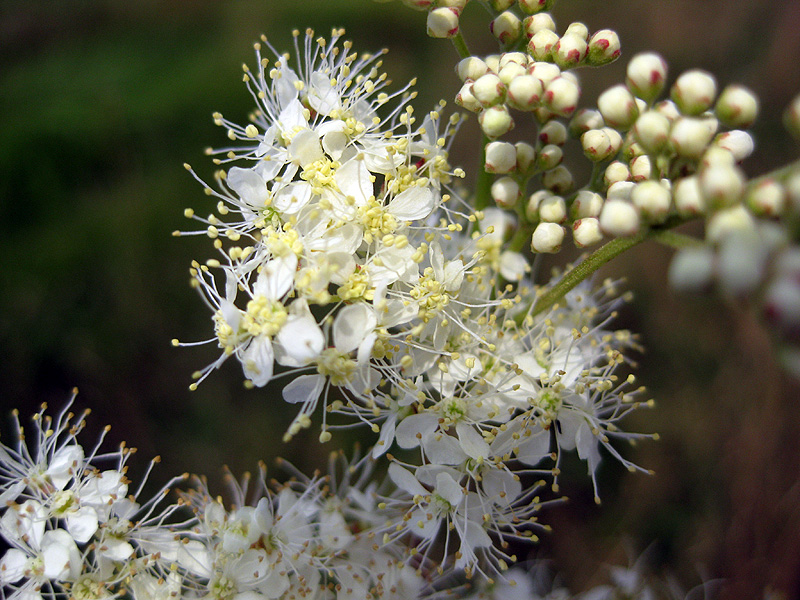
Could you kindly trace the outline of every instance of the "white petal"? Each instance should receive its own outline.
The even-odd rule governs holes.
[[[311,187],[306,181],[297,181],[289,184],[278,191],[273,198],[271,206],[276,210],[287,215],[295,214],[307,204],[311,197],[312,193]]]
[[[460,444],[464,451],[473,459],[488,458],[490,453],[489,445],[484,439],[480,432],[474,427],[466,423],[456,423],[456,429]]]
[[[69,532],[78,543],[85,543],[90,539],[98,529],[98,516],[94,508],[88,506],[84,506],[67,516],[67,528]]]
[[[252,169],[246,169],[238,167],[233,167],[228,171],[226,180],[228,185],[241,199],[252,207],[259,208],[264,206],[269,196],[267,185],[263,178]]]
[[[405,190],[395,197],[388,205],[387,210],[390,214],[403,221],[410,221],[424,219],[431,213],[435,205],[435,197],[433,191],[428,188],[418,186],[414,186]]]
[[[324,157],[319,137],[315,132],[309,129],[304,129],[295,134],[288,147],[289,152],[293,160],[302,167],[304,167]]]
[[[388,472],[391,479],[399,489],[404,491],[413,496],[420,495],[424,496],[429,492],[420,484],[413,474],[398,464],[393,462],[389,465]]]
[[[406,417],[397,425],[396,432],[396,439],[399,446],[406,449],[415,447],[419,445],[422,437],[427,434],[431,433],[437,428],[438,422],[438,417],[435,413],[425,412],[410,415]]]
[[[323,389],[325,382],[325,377],[319,374],[311,374],[298,376],[282,389],[282,394],[285,401],[292,404],[303,403],[317,400]]]
[[[272,377],[274,365],[273,366],[274,354],[270,338],[266,336],[260,336],[253,339],[242,354],[241,359],[245,376],[252,381],[255,386],[262,387],[268,383]]]
[[[455,507],[460,504],[464,497],[464,490],[448,473],[442,472],[437,475],[436,479],[435,492],[447,501],[451,506]]]
[[[375,328],[377,321],[373,311],[363,303],[347,305],[340,310],[333,324],[333,335],[334,345],[340,353],[348,353],[357,348],[368,334]]]
[[[281,364],[288,366],[303,366],[319,356],[324,348],[325,342],[324,335],[315,319],[310,315],[303,316],[290,315],[287,321],[278,333],[277,338],[285,354],[281,356]]]
[[[507,281],[517,281],[521,280],[529,269],[528,263],[524,256],[518,252],[504,251],[500,257],[500,273]]]
[[[345,196],[354,198],[358,206],[365,204],[368,198],[373,195],[373,190],[372,177],[366,166],[365,162],[357,158],[353,158],[342,165],[336,172],[334,178],[340,190]]]

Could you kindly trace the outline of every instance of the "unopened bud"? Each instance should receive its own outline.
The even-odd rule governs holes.
[[[603,117],[607,124],[613,127],[625,130],[632,126],[638,117],[639,111],[636,101],[630,91],[623,85],[617,85],[608,89],[601,94],[598,99],[598,107]]]
[[[573,219],[583,219],[591,217],[598,217],[601,211],[604,201],[603,197],[598,193],[587,190],[583,190],[578,192],[571,206],[571,212]]]
[[[541,201],[538,208],[539,216],[541,220],[545,222],[562,223],[566,220],[567,214],[566,204],[563,197],[556,195],[551,195]]]
[[[632,192],[636,185],[633,181],[619,181],[610,185],[606,193],[606,200],[613,200],[611,199],[630,201]]]
[[[565,125],[559,121],[552,120],[547,122],[539,131],[539,140],[544,144],[554,144],[560,146],[564,145],[567,139],[567,131]]]
[[[470,56],[460,61],[456,68],[457,73],[462,82],[473,81],[488,73],[488,68],[485,62],[481,59],[474,56]]]
[[[516,166],[517,170],[520,174],[527,175],[530,171],[536,156],[534,147],[532,145],[525,142],[518,142],[515,144],[516,154]]]
[[[796,96],[784,112],[783,117],[784,125],[791,135],[800,141],[800,95]]]
[[[476,113],[480,112],[483,108],[481,104],[472,92],[472,88],[473,82],[468,81],[462,85],[462,87],[455,97],[455,103],[465,109]]]
[[[610,199],[605,202],[599,220],[600,226],[603,232],[614,237],[627,236],[635,235],[639,231],[640,225],[640,219],[635,207],[630,203],[624,200]]]
[[[568,192],[572,189],[574,182],[571,172],[562,164],[550,170],[545,172],[542,177],[542,182],[545,187],[556,194],[564,194]]]
[[[652,164],[649,156],[645,154],[634,157],[630,162],[631,179],[635,182],[641,182],[651,178],[652,174]]]
[[[679,291],[694,292],[710,287],[714,272],[714,251],[708,247],[700,247],[698,248],[685,248],[678,251],[672,259],[668,272],[668,280],[671,287]]]
[[[752,136],[744,130],[732,130],[719,134],[714,141],[714,145],[727,150],[731,153],[736,162],[740,162],[751,155],[754,150],[755,145]]]
[[[529,60],[529,56],[523,52],[505,52],[500,56],[499,65],[501,69],[511,64],[516,64],[520,66],[527,67]]]
[[[631,192],[631,200],[634,206],[638,208],[641,215],[648,221],[652,223],[662,223],[668,214],[671,203],[671,193],[662,183],[651,180],[639,182]]]
[[[717,261],[717,275],[719,284],[725,292],[732,295],[749,294],[760,284],[764,272],[766,257],[766,248],[762,245],[760,237],[755,229],[750,231],[736,232],[725,237],[721,241]]]
[[[496,54],[484,56],[484,61],[487,65],[489,72],[496,74],[500,69],[500,60],[501,56]]]
[[[455,8],[459,10],[459,11],[463,11],[468,1],[469,0],[436,0],[437,7],[444,7]]]
[[[710,73],[697,69],[683,72],[673,85],[671,91],[671,97],[682,113],[693,116],[701,114],[713,105],[717,90],[715,78]]]
[[[735,206],[718,211],[711,215],[706,226],[706,239],[713,243],[718,243],[729,236],[752,231],[755,227],[755,222],[753,216],[743,205],[739,204]]]
[[[638,143],[648,152],[654,154],[660,153],[665,147],[667,143],[671,125],[668,119],[660,113],[654,110],[650,110],[641,114],[637,119],[633,127],[633,132]]]
[[[427,35],[434,38],[450,38],[456,36],[459,31],[459,22],[460,12],[457,8],[441,7],[432,10],[428,13],[427,22]]]
[[[708,205],[713,209],[726,208],[738,203],[744,190],[745,178],[741,170],[733,166],[715,164],[699,172],[700,189]]]
[[[546,171],[552,169],[561,163],[563,156],[563,152],[561,147],[552,144],[548,144],[539,150],[536,159],[536,165],[539,170]]]
[[[584,133],[581,137],[581,143],[583,147],[584,154],[593,162],[601,162],[615,155],[619,148],[615,148],[605,129],[594,129]]]
[[[670,100],[662,100],[655,105],[655,110],[667,118],[672,123],[682,116],[676,104]]]
[[[626,72],[626,85],[633,94],[647,102],[652,102],[661,92],[665,84],[667,73],[667,63],[659,54],[647,52],[635,55],[628,64]]]
[[[526,67],[514,62],[510,62],[503,66],[502,66],[497,74],[501,81],[507,86],[516,78],[518,77],[527,75],[527,71]]]
[[[747,206],[756,214],[760,216],[774,217],[781,215],[786,205],[787,195],[784,186],[772,179],[766,179],[761,181],[748,191],[746,199]]]
[[[591,129],[600,129],[606,125],[599,111],[584,108],[578,110],[573,116],[569,123],[568,129],[571,136],[578,138]]]
[[[513,208],[519,199],[520,195],[520,188],[516,181],[510,177],[506,176],[498,179],[492,184],[491,189],[492,197],[496,204],[502,208]]]
[[[400,2],[406,6],[419,11],[428,10],[433,4],[433,0],[402,0]]]
[[[524,111],[530,111],[540,106],[544,88],[540,79],[532,75],[522,75],[513,79],[508,86],[508,104],[514,108]]]
[[[677,153],[684,158],[697,159],[701,157],[711,141],[714,132],[702,119],[691,117],[680,117],[673,125],[671,129],[669,138],[670,142]]]
[[[555,253],[560,250],[564,236],[564,230],[562,226],[555,223],[545,222],[540,222],[537,226],[533,233],[532,238],[531,247],[532,251],[539,253]]]
[[[518,0],[518,3],[522,11],[528,14],[533,14],[549,10],[553,7],[555,0]]]
[[[529,74],[533,75],[541,80],[544,86],[563,74],[557,65],[548,62],[534,61],[528,67]]]
[[[621,55],[621,47],[620,40],[616,32],[606,29],[594,33],[589,41],[587,60],[588,64],[592,66],[601,66],[615,61]]]
[[[609,164],[604,173],[604,182],[606,187],[609,188],[616,182],[627,181],[630,177],[630,172],[627,165],[619,161],[614,161]]]
[[[556,28],[555,22],[550,14],[546,12],[541,13],[526,17],[523,21],[523,29],[528,39],[530,39],[539,31],[546,29],[555,32]]]
[[[495,38],[503,44],[507,46],[511,45],[521,36],[522,26],[521,20],[512,12],[504,11],[490,23],[490,29]]]
[[[574,68],[581,64],[588,52],[588,45],[585,38],[573,33],[567,33],[559,39],[552,51],[553,59],[558,66],[563,70]]]
[[[715,106],[715,114],[724,125],[730,128],[747,128],[751,126],[758,115],[759,103],[755,94],[744,86],[732,84],[726,87],[720,95]]]
[[[800,324],[800,280],[782,277],[776,279],[770,283],[764,295],[764,304],[767,316],[770,320],[785,328],[797,329]]]
[[[497,75],[492,73],[487,73],[473,82],[471,89],[473,96],[485,107],[495,106],[504,102],[506,97],[506,87]]]
[[[536,61],[548,61],[552,59],[554,50],[560,39],[557,33],[549,29],[541,29],[530,37],[527,47],[529,53]]]
[[[570,116],[576,109],[580,94],[580,88],[575,82],[568,78],[562,76],[555,79],[547,84],[543,97],[543,101],[546,108],[561,116]]]
[[[481,113],[478,118],[482,131],[490,138],[494,139],[499,137],[510,131],[514,126],[514,122],[505,105],[500,105],[488,108]]]
[[[679,214],[684,217],[693,217],[701,215],[706,212],[706,203],[701,190],[698,176],[694,175],[679,180],[674,184],[673,191],[674,203]]]
[[[573,241],[577,247],[582,248],[599,243],[603,239],[603,235],[598,218],[588,217],[575,221],[573,225]]]
[[[526,205],[526,217],[529,222],[535,222],[540,220],[539,213],[539,206],[548,198],[554,196],[549,190],[539,190],[533,193],[529,198]]]
[[[512,172],[516,169],[517,161],[517,152],[515,146],[507,142],[494,141],[486,145],[485,150],[485,170],[490,173],[505,174]]]

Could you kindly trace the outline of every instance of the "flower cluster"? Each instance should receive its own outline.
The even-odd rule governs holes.
[[[213,311],[214,342],[223,350],[219,359],[195,375],[200,381],[230,356],[236,356],[252,386],[266,386],[280,366],[295,376],[282,390],[284,400],[300,408],[285,437],[310,426],[318,405],[323,404],[321,442],[330,440],[329,412],[345,418],[345,426],[364,424],[376,435],[371,457],[389,456],[391,485],[380,501],[383,544],[404,544],[407,557],[492,577],[517,559],[508,551],[509,539],[530,540],[538,528],[539,490],[548,481],[556,491],[561,451],[577,450],[594,482],[602,447],[633,470],[610,442],[640,437],[622,432],[618,422],[641,403],[642,388],[616,373],[636,344],[632,334],[609,327],[620,299],[614,283],[578,286],[558,304],[541,307],[537,301],[544,291],[524,281],[531,268],[527,258],[506,241],[515,224],[499,207],[476,211],[451,188],[451,179],[464,173],[449,166],[447,149],[451,131],[439,132],[443,117],[435,110],[417,126],[406,88],[394,95],[385,94],[377,57],[352,54],[337,30],[329,42],[308,31],[293,68],[289,57],[280,55],[272,66],[256,46],[259,69],[244,75],[259,108],[245,128],[214,116],[241,145],[216,151],[218,165],[236,163],[217,174],[218,189],[205,189],[219,200],[217,214],[202,220],[222,258],[192,266],[193,280]],[[412,451],[417,460],[399,460],[390,449]]]

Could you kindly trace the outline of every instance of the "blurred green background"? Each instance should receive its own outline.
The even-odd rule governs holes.
[[[241,123],[253,106],[241,82],[240,64],[253,61],[251,44],[264,32],[278,49],[291,49],[291,29],[313,27],[321,34],[343,25],[360,52],[390,48],[384,67],[398,84],[419,75],[419,111],[453,97],[459,86],[451,68],[458,58],[449,43],[426,38],[424,13],[366,0],[273,0],[225,2],[214,0],[17,0],[0,2],[0,384],[3,413],[16,406],[26,416],[43,401],[58,408],[75,385],[81,390],[76,408],[92,408],[94,428],[111,423],[110,442],[126,441],[140,450],[139,468],[155,453],[164,457],[155,479],[184,471],[207,473],[214,483],[225,463],[237,474],[281,454],[307,471],[323,465],[328,448],[320,449],[313,431],[284,446],[279,440],[292,415],[273,390],[244,391],[238,364],[233,361],[189,393],[190,374],[216,358],[214,346],[175,350],[169,340],[202,340],[212,333],[208,311],[188,285],[189,261],[212,256],[207,238],[172,238],[172,230],[192,227],[181,215],[187,205],[206,213],[212,205],[181,165],[187,161],[208,180],[214,170],[202,149],[225,142],[224,133],[211,123],[213,110]],[[572,500],[542,515],[555,529],[531,555],[551,558],[574,590],[602,580],[604,563],[624,561],[649,546],[650,563],[689,584],[717,577],[727,577],[726,598],[760,597],[769,588],[789,599],[800,595],[800,387],[775,366],[770,339],[750,306],[711,298],[677,298],[664,287],[670,252],[661,247],[644,247],[634,256],[622,258],[608,274],[626,277],[637,298],[622,316],[622,324],[642,334],[647,353],[638,357],[640,379],[659,402],[656,409],[631,419],[631,430],[658,431],[663,439],[627,452],[657,475],[628,474],[607,460],[601,474],[602,507],[594,507],[582,464],[567,465],[561,488]],[[669,60],[672,76],[695,65],[715,72],[721,85],[736,81],[750,86],[762,98],[762,115],[755,131],[759,150],[744,166],[753,175],[796,157],[797,149],[779,127],[780,112],[800,87],[800,5],[795,1],[561,0],[554,14],[561,30],[576,19],[593,29],[616,28],[623,42],[623,60],[607,69],[583,72],[584,105],[592,105],[599,91],[623,79],[626,58],[643,49],[657,50]],[[472,2],[463,14],[463,27],[475,53],[493,52],[483,9]],[[475,119],[464,127],[452,161],[474,173]],[[524,139],[528,130],[522,122],[510,139]]]

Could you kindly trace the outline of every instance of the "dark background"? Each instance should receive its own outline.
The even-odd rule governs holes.
[[[427,110],[441,97],[450,100],[460,86],[451,69],[458,59],[450,43],[425,37],[425,16],[394,3],[378,4],[364,0],[244,1],[188,0],[88,1],[19,0],[0,4],[0,406],[30,414],[42,401],[59,408],[75,385],[81,390],[75,407],[93,409],[92,426],[112,425],[109,441],[139,447],[138,469],[156,453],[164,459],[153,479],[162,482],[178,471],[201,472],[218,481],[223,463],[238,474],[280,454],[307,471],[322,465],[338,439],[321,449],[314,431],[285,446],[280,439],[293,414],[275,390],[244,390],[240,366],[234,360],[189,393],[190,373],[217,358],[215,346],[175,350],[170,339],[197,340],[211,336],[210,314],[188,284],[188,264],[213,254],[207,238],[171,238],[171,231],[193,227],[182,215],[185,206],[206,214],[212,205],[181,165],[187,161],[208,180],[213,170],[203,148],[227,142],[210,117],[215,110],[240,123],[253,107],[241,81],[241,62],[253,63],[252,43],[264,32],[279,50],[291,49],[291,28],[314,27],[320,35],[344,25],[359,52],[390,48],[384,67],[398,84],[419,75],[417,110]],[[670,250],[647,245],[620,259],[607,274],[624,277],[637,296],[622,316],[622,324],[641,334],[648,352],[638,358],[640,379],[658,401],[656,409],[630,418],[630,430],[660,432],[662,440],[626,452],[657,475],[629,474],[607,460],[601,470],[602,507],[594,507],[584,465],[568,462],[561,488],[572,500],[542,515],[555,529],[531,555],[551,558],[575,591],[604,580],[603,564],[626,561],[646,548],[653,570],[672,573],[686,586],[725,576],[728,598],[762,597],[765,589],[800,598],[800,387],[775,364],[773,343],[754,309],[742,301],[677,297],[664,285]],[[561,32],[575,19],[592,29],[614,28],[623,40],[623,59],[609,68],[581,72],[585,105],[592,105],[601,90],[623,79],[626,60],[639,50],[657,50],[669,60],[671,80],[685,68],[700,67],[716,73],[720,86],[741,81],[759,94],[763,111],[754,131],[759,150],[744,166],[752,176],[796,158],[797,148],[780,128],[780,113],[800,87],[800,5],[796,2],[561,0],[554,13]],[[467,39],[476,53],[494,52],[482,7],[472,2],[462,17]],[[474,174],[474,119],[463,128],[452,161]],[[522,119],[510,140],[524,139],[527,130]],[[337,438],[348,448],[353,436]]]

